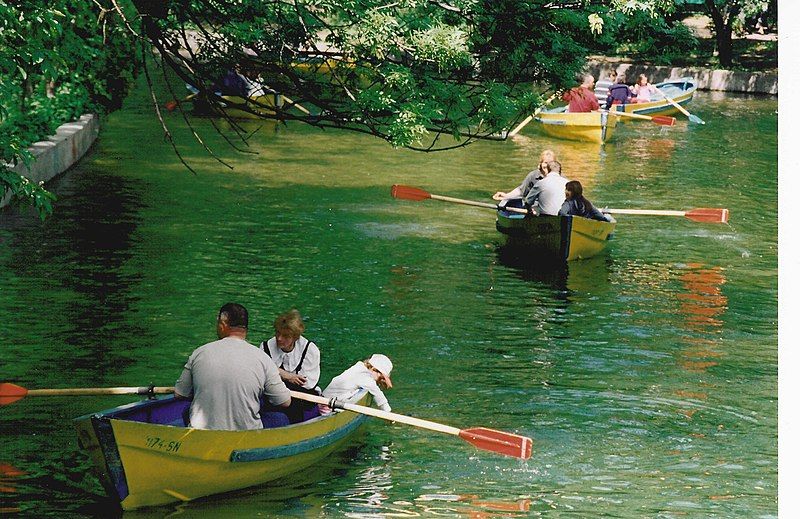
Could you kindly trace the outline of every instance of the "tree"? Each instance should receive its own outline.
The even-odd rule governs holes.
[[[110,0],[105,8],[100,1],[51,0],[47,1],[20,0],[10,4],[0,3],[0,196],[10,192],[14,199],[33,205],[43,217],[50,212],[53,196],[42,187],[2,165],[29,161],[33,157],[26,151],[30,144],[53,133],[58,126],[85,113],[118,107],[132,81],[137,65],[136,41],[123,31],[112,5],[133,7],[124,0]]]
[[[218,79],[234,70],[256,79],[268,90],[292,100],[267,112],[258,110],[262,117],[362,132],[384,139],[394,146],[427,151],[463,146],[480,139],[500,139],[504,131],[532,112],[551,93],[569,87],[585,65],[586,46],[600,26],[596,13],[584,10],[587,2],[572,0],[52,0],[22,0],[0,11],[0,76],[3,92],[1,121],[11,138],[0,142],[0,149],[9,163],[26,159],[25,148],[37,136],[46,136],[67,115],[78,115],[84,110],[114,107],[111,90],[124,91],[140,63],[152,90],[154,72],[160,70],[170,81],[175,75],[198,90],[197,98],[212,103],[218,100]],[[50,205],[45,191],[4,169],[0,186],[35,204],[45,215]],[[170,131],[153,94],[154,105],[166,137],[171,140]],[[151,45],[160,56],[153,67]],[[40,107],[47,107],[40,119],[36,115]]]
[[[745,18],[758,15],[762,13],[766,14],[772,2],[768,0],[705,0],[704,6],[707,13],[712,19],[714,32],[720,65],[730,68],[733,58],[733,35],[736,30],[743,27]]]
[[[733,35],[738,30],[742,30],[746,19],[762,15],[768,19],[771,12],[777,12],[776,0],[703,0],[703,7],[706,13],[712,19],[714,35],[720,64],[724,67],[731,67],[733,60]],[[676,4],[685,3],[685,0],[611,0],[612,8],[627,12],[643,10],[649,12],[655,17],[661,12],[671,12],[675,10]]]
[[[569,87],[585,64],[586,51],[580,40],[591,37],[589,22],[581,3],[538,0],[442,0],[313,0],[289,2],[264,0],[217,1],[213,0],[172,0],[168,2],[134,0],[142,23],[141,30],[159,52],[163,71],[173,73],[198,90],[198,98],[211,103],[218,99],[218,80],[230,69],[255,78],[271,90],[293,101],[263,117],[364,132],[382,138],[395,146],[427,151],[463,146],[478,139],[493,138],[539,106],[547,94],[542,92]],[[296,110],[298,106],[311,109],[309,114]]]

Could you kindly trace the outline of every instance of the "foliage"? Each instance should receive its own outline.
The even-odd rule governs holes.
[[[569,87],[585,64],[585,42],[593,38],[587,14],[581,3],[540,0],[459,0],[445,1],[309,0],[302,2],[184,0],[156,3],[140,0],[135,2],[143,21],[142,30],[159,51],[163,65],[200,90],[199,97],[211,103],[217,98],[217,80],[231,68],[255,79],[314,112],[311,116],[292,108],[292,103],[268,117],[301,121],[320,127],[335,127],[373,134],[395,145],[427,150],[444,149],[495,136],[535,109],[543,101],[539,91]]]
[[[728,67],[732,65],[733,55],[733,48],[732,39],[734,34],[744,32],[754,20],[763,19],[764,24],[774,22],[777,11],[777,0],[704,0],[703,7],[704,12],[712,19],[712,28],[714,33],[719,61],[722,66]],[[669,13],[675,11],[676,6],[683,3],[679,0],[610,0],[613,8],[627,14],[642,12],[650,13],[655,17],[660,12]]]
[[[694,52],[698,47],[698,41],[689,28],[678,21],[670,21],[660,16],[655,17],[645,11],[638,11],[628,15],[617,12],[607,15],[608,20],[605,24],[604,37],[611,53],[628,55],[635,59],[646,60],[651,63],[669,65]]]
[[[116,11],[91,1],[53,0],[48,1],[22,0],[10,4],[0,1],[0,160],[5,164],[26,163],[32,159],[27,149],[31,144],[53,133],[59,125],[77,118],[84,113],[118,107],[132,81],[137,64],[135,42],[123,31]],[[15,200],[33,205],[42,217],[50,213],[53,196],[42,187],[0,165],[0,196],[10,192]]]

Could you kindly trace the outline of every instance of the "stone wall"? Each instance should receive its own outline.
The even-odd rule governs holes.
[[[28,166],[21,163],[9,169],[24,176],[34,182],[47,181],[64,172],[76,163],[88,150],[96,139],[99,133],[99,118],[94,114],[82,115],[78,121],[63,124],[57,129],[55,134],[42,141],[34,143],[29,149],[34,157],[34,161]],[[11,197],[9,192],[0,201],[0,207],[7,205]]]
[[[685,77],[692,77],[696,79],[700,90],[709,90],[778,95],[778,71],[762,72],[749,72],[693,67],[682,68],[665,66],[635,65],[627,63],[621,63],[590,61],[587,66],[588,72],[594,76],[596,80],[607,76],[611,70],[616,70],[618,74],[626,74],[626,83],[633,84],[639,74],[646,74],[652,84],[669,79]]]

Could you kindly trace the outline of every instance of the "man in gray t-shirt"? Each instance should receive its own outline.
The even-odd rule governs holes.
[[[263,394],[266,401],[276,406],[288,407],[291,401],[290,393],[281,379],[276,366],[265,353],[245,340],[248,322],[247,311],[244,307],[235,303],[228,303],[221,308],[217,323],[217,332],[220,340],[203,345],[191,354],[175,386],[175,396],[192,399],[190,411],[190,426],[199,429],[230,430],[242,430],[259,429],[263,427],[260,418],[260,398]]]

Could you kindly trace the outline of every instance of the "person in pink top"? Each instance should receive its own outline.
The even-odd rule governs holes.
[[[594,110],[599,110],[599,102],[593,91],[594,81],[594,77],[588,74],[583,76],[581,85],[570,90],[563,95],[562,99],[570,104],[567,111],[572,113],[579,112],[590,112]]]
[[[648,82],[648,77],[644,74],[640,74],[636,84],[632,89],[634,95],[635,97],[630,101],[633,102],[642,103],[651,101],[653,96],[657,91],[656,87]]]

